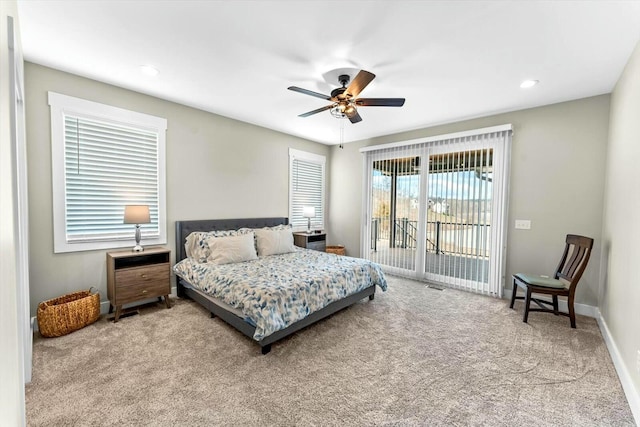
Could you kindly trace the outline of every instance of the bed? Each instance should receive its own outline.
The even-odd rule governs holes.
[[[289,219],[283,217],[263,218],[176,221],[176,264],[173,271],[177,274],[177,296],[190,298],[204,307],[211,313],[211,317],[218,317],[260,345],[262,354],[268,354],[272,344],[367,297],[373,301],[377,286],[386,291],[386,281],[380,267],[376,264],[366,260],[313,251],[296,247],[289,253],[261,256],[249,261],[219,265],[212,265],[192,254],[188,254],[187,237],[198,232],[213,232],[225,230],[255,230],[256,235],[269,228],[285,230]],[[261,301],[247,300],[257,292],[266,292],[270,297]],[[242,296],[230,296],[227,290],[238,286]],[[285,307],[282,313],[266,305]],[[290,287],[293,294],[282,296]],[[323,295],[324,300],[318,301],[317,294]],[[279,262],[285,263],[283,268],[278,268]],[[326,291],[323,286],[334,286]],[[301,288],[305,294],[296,294]],[[251,306],[259,311],[252,313]],[[312,294],[313,298],[305,299]]]

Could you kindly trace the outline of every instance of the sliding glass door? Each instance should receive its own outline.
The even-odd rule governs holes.
[[[424,277],[430,280],[447,284],[452,286],[477,290],[486,288],[489,279],[490,235],[493,188],[492,178],[493,172],[492,161],[493,149],[489,148],[461,151],[452,151],[448,148],[429,156],[428,182],[424,198],[427,204],[426,225],[427,242],[424,267]]]
[[[365,220],[363,231],[362,255],[381,264],[388,272],[482,293],[501,295],[504,272],[504,236],[506,212],[506,183],[510,135],[510,128],[503,131],[450,137],[409,144],[396,144],[365,149]]]
[[[371,165],[371,214],[370,223],[371,235],[369,253],[371,259],[392,269],[397,270],[415,271],[415,264],[418,234],[420,187],[420,157],[416,156],[394,157],[373,161]]]

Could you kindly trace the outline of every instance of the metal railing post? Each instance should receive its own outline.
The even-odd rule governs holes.
[[[440,255],[440,235],[441,223],[440,221],[436,221],[436,254]]]
[[[408,218],[402,218],[402,248],[407,248],[407,238],[408,228],[407,224],[408,222]]]
[[[372,240],[371,244],[373,251],[377,251],[378,230],[379,225],[378,218],[373,218],[372,221],[372,231],[371,236]]]

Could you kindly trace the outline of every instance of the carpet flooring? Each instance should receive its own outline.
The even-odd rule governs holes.
[[[159,304],[141,309],[139,314],[114,323],[105,318],[67,336],[47,339],[35,336],[33,380],[26,388],[27,423],[31,426],[226,426],[332,426],[345,425],[514,426],[518,425],[634,426],[634,420],[595,319],[578,316],[576,330],[570,329],[568,318],[532,312],[527,325],[521,321],[522,303],[510,310],[506,301],[449,289],[439,291],[419,282],[388,276],[389,291],[376,293],[375,301],[366,299],[273,345],[271,353],[262,356],[258,345],[189,300],[176,299],[171,310]]]

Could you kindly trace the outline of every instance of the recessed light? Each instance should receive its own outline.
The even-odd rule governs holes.
[[[156,76],[159,74],[159,70],[156,68],[150,65],[141,65],[140,68],[141,72],[149,76]]]
[[[520,86],[522,88],[530,88],[538,84],[540,82],[537,80],[526,80],[522,82]]]

